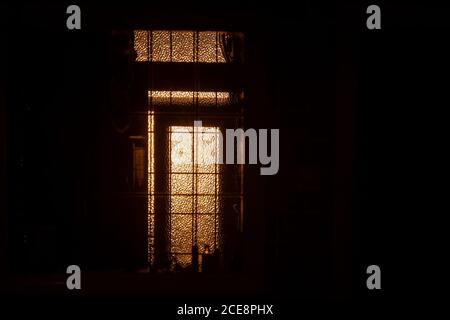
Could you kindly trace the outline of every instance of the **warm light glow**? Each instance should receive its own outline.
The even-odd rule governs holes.
[[[217,105],[220,106],[226,105],[230,103],[230,92],[215,92],[193,91],[148,91],[148,95],[149,99],[153,105],[192,105],[197,102],[201,106],[215,106],[217,101]]]
[[[216,127],[204,127],[170,126],[168,134],[170,153],[170,173],[168,174],[169,190],[170,238],[170,251],[178,263],[184,266],[191,264],[192,245],[197,243],[201,254],[206,246],[212,252],[219,246],[219,221],[218,214],[220,210],[221,177],[218,162],[220,129]],[[154,259],[155,212],[154,181],[155,177],[154,158],[155,154],[154,145],[154,113],[148,112],[148,234],[149,238],[148,245],[148,258],[151,264]]]
[[[216,229],[218,231],[218,219],[216,215],[220,206],[218,194],[220,193],[219,169],[218,165],[219,141],[220,128],[216,127],[200,127],[172,126],[169,133],[171,150],[170,163],[170,202],[171,226],[171,250],[179,264],[190,264],[188,256],[191,252],[193,244],[197,244],[201,254],[204,247],[208,246],[212,251],[217,245]],[[196,228],[197,236],[195,237],[193,233]]]
[[[155,133],[155,114],[163,113],[164,109],[171,109],[168,113],[181,110],[194,112],[194,108],[202,112],[207,110],[218,111],[211,108],[231,105],[235,100],[235,96],[229,92],[203,91],[150,91],[148,93],[148,100],[151,111],[148,115],[147,165],[148,219],[148,260],[152,265],[155,258],[155,206],[158,210],[158,219],[160,212],[168,214],[168,222],[165,222],[166,215],[161,220],[162,225],[156,227],[167,228],[169,243],[169,251],[174,260],[184,266],[191,264],[192,245],[197,245],[200,253],[213,253],[219,248],[221,231],[219,224],[222,202],[222,175],[218,160],[221,155],[219,144],[221,136],[219,127],[169,126],[166,132],[159,130]],[[233,61],[233,52],[229,52],[227,39],[232,34],[216,31],[134,30],[134,46],[137,62],[178,63],[224,63]],[[136,168],[142,168],[142,162],[145,166],[145,147],[139,146],[143,149],[136,150],[134,164]],[[155,156],[158,161],[158,189],[155,189]],[[157,145],[166,146],[167,150],[155,150],[155,138],[159,139]],[[136,181],[145,183],[145,176],[136,174],[134,177]],[[167,163],[165,170],[163,163]]]
[[[155,227],[155,223],[154,194],[155,190],[154,185],[154,128],[154,116],[153,112],[149,112],[147,117],[148,125],[148,222],[148,260],[151,265],[154,259],[154,245]]]
[[[169,31],[157,30],[153,31],[139,30],[134,30],[134,47],[137,54],[136,61],[171,62],[181,62],[220,63],[225,63],[226,61],[222,51],[219,39],[223,32],[209,31]]]

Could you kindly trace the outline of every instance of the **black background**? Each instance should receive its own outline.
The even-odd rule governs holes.
[[[258,47],[263,52],[254,66],[255,77],[247,79],[249,87],[268,100],[261,113],[253,118],[255,123],[281,129],[281,162],[279,175],[264,179],[263,193],[267,198],[264,224],[275,226],[274,234],[264,236],[264,285],[261,291],[237,301],[262,301],[276,304],[282,314],[309,300],[330,303],[362,303],[369,306],[387,301],[423,296],[422,285],[443,274],[443,268],[439,262],[446,254],[439,247],[438,219],[444,214],[437,202],[443,196],[434,178],[443,179],[440,162],[445,151],[445,109],[448,105],[448,17],[450,11],[443,6],[421,5],[380,5],[382,14],[382,30],[366,29],[366,3],[314,4],[306,2],[298,5],[234,5],[238,14],[218,14],[224,25],[241,26],[258,40],[267,37],[268,47]],[[96,160],[96,146],[91,139],[103,111],[92,109],[106,80],[110,64],[101,60],[109,45],[98,40],[113,27],[134,24],[134,19],[127,12],[152,10],[152,5],[125,3],[121,4],[91,5],[80,3],[82,14],[82,31],[66,30],[65,4],[14,4],[1,6],[2,70],[1,100],[2,186],[1,196],[2,230],[2,293],[9,297],[18,297],[8,279],[17,271],[13,234],[19,212],[27,212],[27,219],[44,219],[57,222],[56,252],[62,252],[55,265],[83,255],[81,249],[63,250],[80,239],[76,228],[70,227],[84,203],[76,202],[80,195],[97,196],[90,188],[97,174],[88,163]],[[209,8],[186,5],[183,9],[157,8],[170,16],[208,24],[208,17],[218,11],[234,12],[232,4],[209,3]],[[368,291],[365,285],[367,265],[380,265],[382,273],[382,291]],[[157,309],[167,316],[178,302],[151,297],[153,307],[159,301],[170,303]],[[230,297],[201,297],[203,303],[238,303]],[[292,177],[310,178],[314,182],[304,192]],[[25,172],[18,170],[21,154],[30,165]],[[131,301],[150,303],[145,297],[139,296]],[[301,202],[306,218],[297,214]],[[261,195],[255,190],[250,199],[258,199]],[[179,297],[181,303],[188,303],[190,297]],[[59,208],[65,208],[66,214],[58,215]],[[74,147],[70,150],[64,147],[68,142]],[[131,300],[129,296],[119,302]]]

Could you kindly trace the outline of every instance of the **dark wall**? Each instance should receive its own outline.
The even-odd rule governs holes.
[[[276,110],[281,137],[281,164],[278,176],[267,178],[268,184],[266,193],[268,197],[266,237],[266,250],[269,254],[268,263],[273,270],[269,271],[271,284],[278,295],[285,297],[299,296],[304,297],[328,297],[333,294],[334,284],[333,278],[335,246],[334,232],[348,227],[345,217],[335,217],[334,205],[335,197],[335,183],[342,183],[346,177],[339,177],[335,180],[335,170],[342,170],[338,157],[342,151],[346,156],[351,150],[341,151],[342,146],[336,144],[341,138],[340,118],[346,111],[342,109],[342,103],[337,93],[337,85],[348,86],[344,79],[347,75],[338,69],[337,64],[346,62],[338,58],[342,49],[337,47],[337,39],[339,35],[332,23],[334,16],[333,7],[327,8],[311,6],[298,15],[282,10],[270,14],[276,17],[270,27],[274,31],[271,35],[270,55],[267,62],[269,72],[268,79],[272,100],[266,111]],[[353,94],[353,88],[348,88],[346,94]],[[266,118],[266,123],[274,120],[271,116]],[[347,70],[351,72],[353,66],[346,65]],[[348,267],[348,261],[344,261],[345,267]],[[350,119],[348,125],[353,125]]]
[[[7,157],[6,138],[7,131],[6,106],[6,94],[7,72],[7,67],[6,52],[1,49],[0,56],[0,116],[0,144],[1,148],[0,155],[0,229],[1,234],[0,241],[0,293],[2,293],[6,283],[6,272],[8,259],[7,258],[7,198],[7,182],[6,178],[7,174],[7,168],[6,161]],[[6,26],[6,21],[2,20],[0,26],[0,37],[3,39],[7,39]],[[6,6],[0,4],[0,10],[3,12]]]
[[[292,295],[325,297],[350,293],[352,245],[351,200],[353,172],[354,113],[357,77],[352,34],[336,28],[334,7],[307,7],[295,12],[286,7],[274,10],[249,8],[234,12],[230,9],[202,11],[189,14],[145,7],[124,9],[119,6],[107,8],[83,7],[82,31],[65,30],[65,7],[11,6],[9,10],[7,124],[9,262],[11,272],[55,271],[75,262],[104,270],[120,264],[114,247],[121,244],[113,230],[120,228],[120,218],[111,216],[110,200],[113,196],[115,167],[123,161],[116,157],[121,140],[111,129],[111,103],[110,81],[124,66],[112,53],[116,44],[112,35],[113,29],[153,26],[209,28],[244,31],[246,39],[245,92],[248,105],[245,114],[245,126],[255,128],[280,128],[280,172],[274,176],[259,176],[259,166],[247,166],[245,181],[245,208],[243,250],[243,272],[253,277],[255,290],[283,297]]]
[[[9,37],[7,57],[8,65],[8,138],[9,206],[10,254],[13,270],[55,270],[82,258],[85,247],[82,235],[97,231],[90,228],[98,222],[98,178],[96,173],[99,166],[97,152],[100,127],[101,98],[104,88],[104,61],[101,57],[103,41],[102,33],[69,33],[65,26],[64,7],[63,6],[10,6],[8,10],[9,26],[8,33]]]

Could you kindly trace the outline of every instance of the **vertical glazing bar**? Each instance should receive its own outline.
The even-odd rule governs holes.
[[[170,211],[169,218],[169,228],[168,232],[170,240],[169,243],[169,252],[170,260],[172,260],[173,253],[172,250],[172,240],[173,242],[172,235],[172,185],[171,181],[172,177],[172,161],[173,163],[171,148],[172,150],[172,131],[171,127],[168,127],[169,133],[169,137],[168,142],[169,148],[168,152],[169,156],[168,173],[168,187],[169,191],[168,195],[169,201],[169,213]]]
[[[149,61],[153,62],[153,31],[149,31],[148,34],[149,38],[148,42],[149,46]]]
[[[151,218],[149,215],[149,222],[150,222],[148,226],[150,239],[149,240],[150,244],[149,245],[149,260],[151,266],[154,261],[152,244],[153,245],[155,244],[151,242],[151,237],[155,237],[152,231]],[[149,132],[148,151],[148,159],[150,159],[147,163],[150,167],[149,171],[153,171],[150,163],[153,152],[152,148],[153,132]],[[152,61],[152,48],[153,50],[152,41],[152,31],[148,31],[147,35],[148,37],[148,61]],[[149,181],[149,186],[148,195],[150,203],[150,207],[152,208],[151,202],[153,201],[153,212],[150,213],[153,214],[155,210],[154,205],[153,194],[151,194],[152,190],[151,186],[155,181],[151,181],[153,174],[148,177]],[[151,93],[148,101],[149,105],[148,106],[150,110],[150,117],[147,118],[152,122],[149,127],[152,131],[153,129],[152,113],[153,109],[152,97]],[[150,92],[152,92],[153,82],[153,71],[148,69],[150,81]]]
[[[172,31],[169,31],[169,61],[172,62],[172,58],[173,38]],[[171,86],[169,93],[169,105],[172,106],[173,99],[172,96],[172,90],[173,88]]]
[[[218,61],[218,56],[219,52],[218,54],[219,38],[219,33],[217,32],[215,32],[215,54],[216,64]]]
[[[215,189],[214,205],[214,250],[217,250],[217,236],[218,228],[217,224],[218,204],[218,152],[220,152],[218,143],[220,128],[221,127],[217,127],[215,135],[216,135],[215,140],[215,145],[214,152],[215,150],[214,169],[214,191]]]
[[[197,219],[198,205],[198,176],[197,172],[198,164],[198,132],[195,132],[199,129],[197,127],[193,127],[194,138],[193,145],[193,174],[195,178],[194,189],[194,215],[193,219],[194,223],[193,236],[194,234],[194,245],[198,246],[198,240],[197,229],[198,223]],[[194,49],[198,56],[199,39],[198,34],[198,30],[197,32],[193,32],[194,36],[193,40],[194,42]],[[194,106],[195,114],[195,120],[198,120],[198,92],[197,95],[197,102]],[[195,80],[194,86],[196,92],[198,89],[197,69],[195,72]]]
[[[193,233],[192,231],[193,242],[192,240],[193,246],[197,244],[197,230],[196,226],[197,222],[197,214],[196,216],[197,210],[197,187],[198,181],[196,173],[196,167],[197,159],[194,157],[198,156],[196,148],[196,128],[193,123],[192,126],[192,151],[191,149],[192,155],[192,177],[194,182],[192,186],[192,201],[193,215],[192,219]]]
[[[173,42],[172,42],[173,40],[172,31],[169,31],[169,61],[172,62],[173,62],[172,59],[172,54]]]
[[[196,47],[196,39],[198,39],[198,32],[193,31],[192,33],[193,39],[193,62],[196,63],[198,62],[198,47]]]

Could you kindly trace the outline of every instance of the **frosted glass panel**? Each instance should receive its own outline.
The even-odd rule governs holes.
[[[218,106],[222,106],[230,104],[231,102],[230,94],[227,92],[217,92],[217,104]]]
[[[170,62],[171,58],[170,51],[170,31],[153,31],[152,34],[152,51],[151,49],[152,55],[152,61],[166,62]]]
[[[154,113],[148,113],[148,145],[135,151],[134,166],[140,170],[135,172],[134,181],[145,190],[145,180],[147,176],[148,208],[148,251],[149,261],[154,261],[155,231],[158,227],[155,223],[155,213],[167,213],[167,224],[164,219],[159,219],[168,238],[167,247],[170,256],[184,267],[191,264],[192,245],[197,244],[201,254],[207,244],[212,252],[217,249],[220,236],[219,220],[221,212],[220,208],[224,208],[223,190],[223,178],[218,161],[222,152],[219,148],[220,127],[208,127],[194,128],[190,126],[169,126],[166,132],[154,132]],[[208,31],[135,30],[134,35],[134,47],[136,51],[136,61],[141,62],[176,63],[226,63],[219,40],[223,32]],[[172,108],[169,112],[184,110],[191,111],[193,106],[198,107],[211,108],[231,105],[231,92],[203,91],[175,91],[165,90],[155,91],[149,90],[148,95],[151,109],[157,112],[164,110],[166,106],[180,106]],[[167,172],[155,172],[155,154],[158,161],[168,161]],[[165,150],[155,150],[155,138],[164,140]],[[155,190],[155,179],[157,180],[161,190]],[[147,165],[147,171],[141,169]]]
[[[199,92],[197,93],[198,101],[198,105],[201,106],[215,106],[216,104],[216,97],[217,93],[215,92]]]
[[[170,241],[169,246],[170,253],[181,265],[186,266],[191,263],[192,244],[197,244],[201,254],[205,245],[209,246],[212,253],[217,248],[220,237],[219,218],[222,199],[221,194],[221,173],[218,162],[220,152],[219,147],[220,128],[214,127],[170,126],[168,130],[168,136],[169,172],[166,176],[169,195],[159,197],[158,204],[167,201],[169,214],[167,230]],[[155,154],[154,145],[155,134],[154,130],[155,115],[149,111],[148,116],[148,210],[148,255],[150,264],[154,261],[155,223]]]
[[[194,188],[193,180],[194,176],[191,174],[171,174],[170,178],[171,188],[171,194],[190,194],[194,191],[193,186]]]
[[[198,62],[216,62],[216,55],[218,50],[216,39],[216,32],[199,32],[198,37]]]
[[[182,105],[186,106],[193,105],[194,101],[194,92],[190,91],[171,91],[171,99],[172,97],[171,103],[175,105]]]
[[[197,129],[200,131],[195,136],[195,147],[197,152],[195,152],[195,163],[197,164],[206,166],[207,165],[215,169],[215,164],[217,163],[219,155],[219,132],[218,128],[210,128],[202,127]]]
[[[215,213],[216,197],[212,195],[198,195],[197,198],[197,212],[200,213],[204,213],[213,214]]]
[[[180,31],[158,30],[151,31],[139,30],[134,30],[134,48],[137,54],[136,61],[171,62],[178,62],[191,63],[195,62],[204,63],[225,63],[226,61],[222,51],[219,39],[221,33],[214,31]]]
[[[219,179],[220,175],[217,162],[218,156],[218,135],[221,130],[217,127],[170,126],[169,131],[169,137],[171,153],[170,194],[170,211],[172,219],[176,219],[176,222],[171,224],[172,244],[173,250],[178,249],[186,244],[177,243],[177,241],[186,242],[179,233],[186,231],[187,218],[180,218],[187,216],[183,213],[191,214],[193,226],[197,226],[197,236],[194,240],[202,252],[204,245],[208,244],[212,250],[218,227],[215,214],[219,212]],[[211,174],[205,174],[199,173],[199,168]],[[187,174],[180,174],[181,170]],[[187,234],[192,235],[192,230]],[[178,194],[189,194],[187,195],[176,195]],[[184,219],[182,223],[178,221]]]
[[[201,92],[187,91],[148,91],[148,99],[149,103],[155,106],[165,106],[169,105],[192,106],[193,104],[198,102],[198,105],[206,107],[211,106],[216,106],[216,102],[218,106],[225,106],[231,104],[230,93],[228,92],[200,91]]]
[[[203,254],[205,245],[208,245],[211,253],[215,248],[215,233],[216,217],[213,215],[199,215],[197,218],[198,227],[197,232],[199,252]]]
[[[213,174],[199,174],[196,176],[197,186],[197,192],[200,194],[215,194],[216,190],[215,188],[216,186],[216,179],[217,175]]]
[[[171,203],[170,208],[170,212],[173,213],[192,213],[193,211],[193,201],[192,196],[191,196],[172,195],[170,201]]]
[[[136,61],[147,61],[149,57],[148,56],[149,50],[148,35],[148,31],[146,31],[138,30],[134,32],[134,43],[135,49],[137,54]]]
[[[170,105],[171,99],[171,91],[149,91],[148,98],[149,96],[149,103],[153,104],[154,105]]]
[[[175,214],[171,216],[171,251],[177,253],[187,253],[191,252],[192,246],[192,215],[179,215]]]
[[[171,127],[170,141],[171,149],[171,155],[170,159],[171,167],[171,172],[179,172],[192,173],[193,168],[193,160],[192,149],[193,145],[192,132],[192,127]]]
[[[172,32],[172,62],[194,62],[194,32]]]

